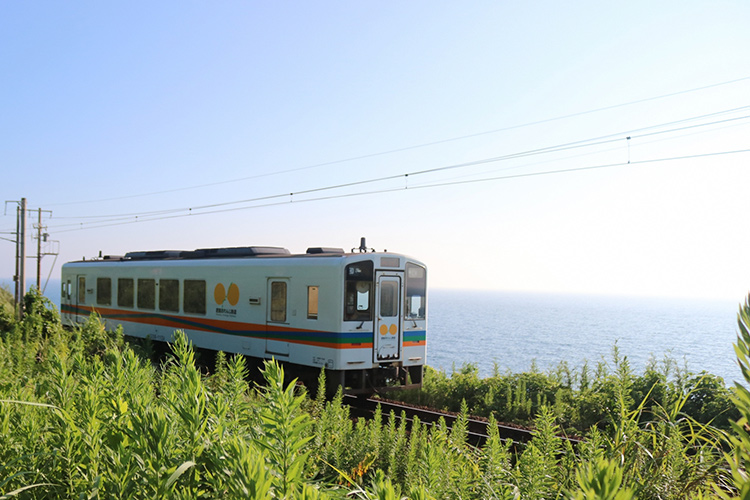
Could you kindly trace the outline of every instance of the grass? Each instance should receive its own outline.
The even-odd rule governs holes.
[[[62,330],[54,307],[33,291],[27,298],[27,317],[0,332],[0,498],[130,498],[385,499],[637,499],[750,498],[746,472],[750,459],[750,390],[739,384],[730,394],[737,416],[726,431],[685,412],[699,391],[710,393],[716,386],[686,377],[683,382],[633,375],[625,363],[613,372],[590,376],[586,385],[567,386],[552,374],[509,378],[504,400],[501,380],[482,390],[469,369],[459,377],[466,397],[459,409],[464,416],[485,404],[493,421],[500,408],[533,413],[534,437],[526,447],[514,449],[494,432],[480,449],[469,445],[461,419],[451,432],[443,421],[433,428],[417,422],[408,433],[404,422],[378,414],[371,420],[352,420],[338,398],[327,402],[321,394],[311,398],[291,384],[284,384],[283,368],[270,361],[263,366],[264,386],[249,385],[245,359],[218,354],[215,372],[207,376],[196,367],[194,351],[184,335],[178,335],[168,358],[157,366],[123,341],[123,331],[107,332],[95,316],[77,330]],[[562,425],[568,425],[558,392],[569,389],[606,406],[605,416],[586,430],[586,440],[574,450],[558,437]],[[741,308],[737,351],[746,379],[750,384],[750,304]],[[440,384],[452,398],[460,398],[459,390]],[[528,388],[535,384],[545,391],[534,397]],[[446,380],[432,373],[441,384]]]
[[[732,398],[732,393],[721,378],[705,372],[695,374],[680,368],[673,360],[666,358],[660,363],[651,361],[640,376],[632,371],[626,357],[621,356],[615,345],[611,364],[599,363],[593,372],[586,364],[576,370],[564,363],[547,373],[536,371],[500,374],[497,368],[491,378],[479,378],[476,364],[467,364],[449,374],[426,367],[423,389],[396,394],[395,397],[404,401],[458,413],[465,402],[471,415],[487,417],[493,416],[499,421],[529,426],[544,406],[553,410],[557,423],[569,434],[582,434],[594,427],[604,429],[614,424],[613,402],[621,397],[631,411],[640,407],[639,419],[643,422],[656,417],[667,408],[674,408],[679,401],[680,412],[701,424],[708,424],[729,431],[731,422],[740,417]]]

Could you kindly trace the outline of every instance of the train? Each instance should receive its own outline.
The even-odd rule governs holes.
[[[303,381],[313,383],[324,368],[329,389],[340,386],[345,394],[369,394],[386,390],[421,387],[426,355],[427,302],[426,265],[403,254],[368,249],[363,238],[359,247],[347,252],[340,248],[311,247],[303,254],[292,254],[287,248],[258,246],[128,252],[124,256],[107,255],[62,265],[61,319],[69,327],[85,322],[94,311],[110,330],[122,325],[125,335],[165,343],[172,341],[175,330],[183,330],[195,348],[241,354],[257,364],[272,358],[284,364],[286,372]]]

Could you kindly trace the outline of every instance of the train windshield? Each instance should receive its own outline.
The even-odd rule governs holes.
[[[408,319],[425,319],[426,315],[426,268],[412,263],[406,263],[406,292],[405,317]]]
[[[344,320],[351,321],[371,321],[373,317],[373,295],[372,291],[373,287],[374,266],[372,261],[365,261],[351,264],[346,267],[345,288],[345,307]]]

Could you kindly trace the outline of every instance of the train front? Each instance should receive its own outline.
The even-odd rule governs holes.
[[[420,387],[426,358],[426,330],[427,326],[426,303],[426,267],[422,263],[403,255],[387,253],[373,253],[350,256],[351,263],[346,264],[344,280],[344,331],[356,335],[365,342],[349,353],[342,353],[344,371],[338,375],[342,378],[338,382],[351,393]]]

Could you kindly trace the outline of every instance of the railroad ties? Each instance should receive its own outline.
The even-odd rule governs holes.
[[[442,417],[447,427],[451,430],[459,416],[452,413],[445,413],[386,400],[358,398],[354,396],[344,396],[343,403],[351,407],[350,414],[357,417],[366,418],[371,418],[379,404],[380,405],[383,417],[390,418],[391,411],[399,420],[404,414],[409,426],[415,417],[423,424],[436,425]],[[506,440],[512,440],[515,446],[529,442],[533,436],[533,430],[504,424],[497,425],[499,437]],[[488,438],[488,421],[469,418],[467,422],[467,441],[474,446],[482,446]],[[562,436],[562,438],[569,441],[575,446],[581,439]]]

